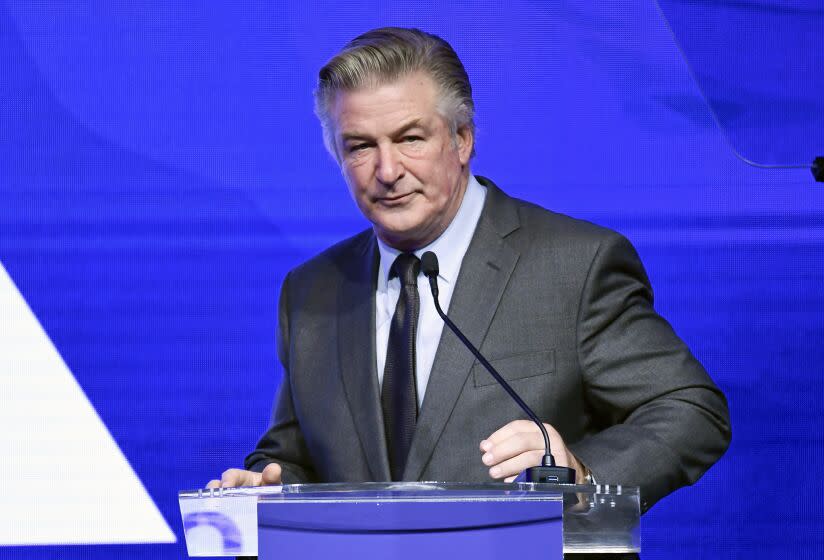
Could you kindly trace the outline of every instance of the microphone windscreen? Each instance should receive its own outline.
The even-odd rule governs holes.
[[[425,276],[430,277],[437,276],[439,272],[439,268],[437,256],[432,251],[426,251],[421,257],[421,269]]]

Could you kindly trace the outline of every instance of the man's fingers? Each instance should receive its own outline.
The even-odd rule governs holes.
[[[240,469],[229,469],[224,471],[221,476],[220,487],[236,487],[242,485],[239,480],[240,476]]]
[[[277,463],[271,463],[265,467],[263,472],[261,473],[234,468],[228,469],[222,473],[220,480],[211,480],[207,485],[208,489],[220,488],[244,487],[281,484],[282,469]]]
[[[495,479],[499,479],[517,476],[522,471],[529,467],[539,465],[544,452],[541,450],[535,450],[522,453],[514,457],[492,467],[489,471],[490,476]]]
[[[483,463],[489,467],[489,473],[492,478],[509,480],[527,468],[541,464],[545,450],[543,437],[537,425],[527,420],[516,420],[505,425],[480,443],[480,447],[483,453],[482,458]],[[561,437],[555,429],[548,424],[544,424],[548,434],[554,456],[559,466],[567,466],[568,461],[567,457],[568,452]]]
[[[508,438],[490,447],[488,451],[482,456],[482,461],[489,466],[493,466],[526,452],[544,449],[544,443],[541,434],[536,431],[528,431],[514,433]]]
[[[224,488],[246,486],[260,486],[261,474],[239,469],[227,469],[222,475],[220,483],[220,486]]]
[[[271,463],[265,467],[261,474],[261,485],[276,485],[282,483],[282,469],[280,465],[276,463]]]
[[[533,430],[538,431],[538,429],[533,422],[526,420],[515,420],[507,424],[496,431],[483,441],[481,443],[481,450],[486,451],[493,446],[509,438],[516,433]]]

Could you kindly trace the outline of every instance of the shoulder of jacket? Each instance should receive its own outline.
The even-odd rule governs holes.
[[[586,220],[549,210],[533,203],[517,199],[513,199],[517,205],[522,227],[530,238],[544,238],[551,239],[555,242],[576,245],[598,246],[604,243],[623,243],[627,242],[626,238],[620,233],[607,227]]]
[[[290,270],[288,276],[295,279],[304,278],[308,276],[315,277],[320,274],[337,270],[350,259],[358,257],[371,246],[374,238],[373,232],[370,227],[329,247]]]

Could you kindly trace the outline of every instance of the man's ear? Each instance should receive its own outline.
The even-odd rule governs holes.
[[[474,144],[474,135],[469,125],[465,125],[457,130],[455,137],[456,144],[458,151],[460,161],[462,165],[467,165],[472,155]]]

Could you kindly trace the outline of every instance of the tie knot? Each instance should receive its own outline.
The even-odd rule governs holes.
[[[417,286],[417,279],[420,269],[420,259],[412,253],[401,253],[395,260],[390,270],[390,280],[396,276],[400,278],[401,284],[407,286],[412,285]]]

